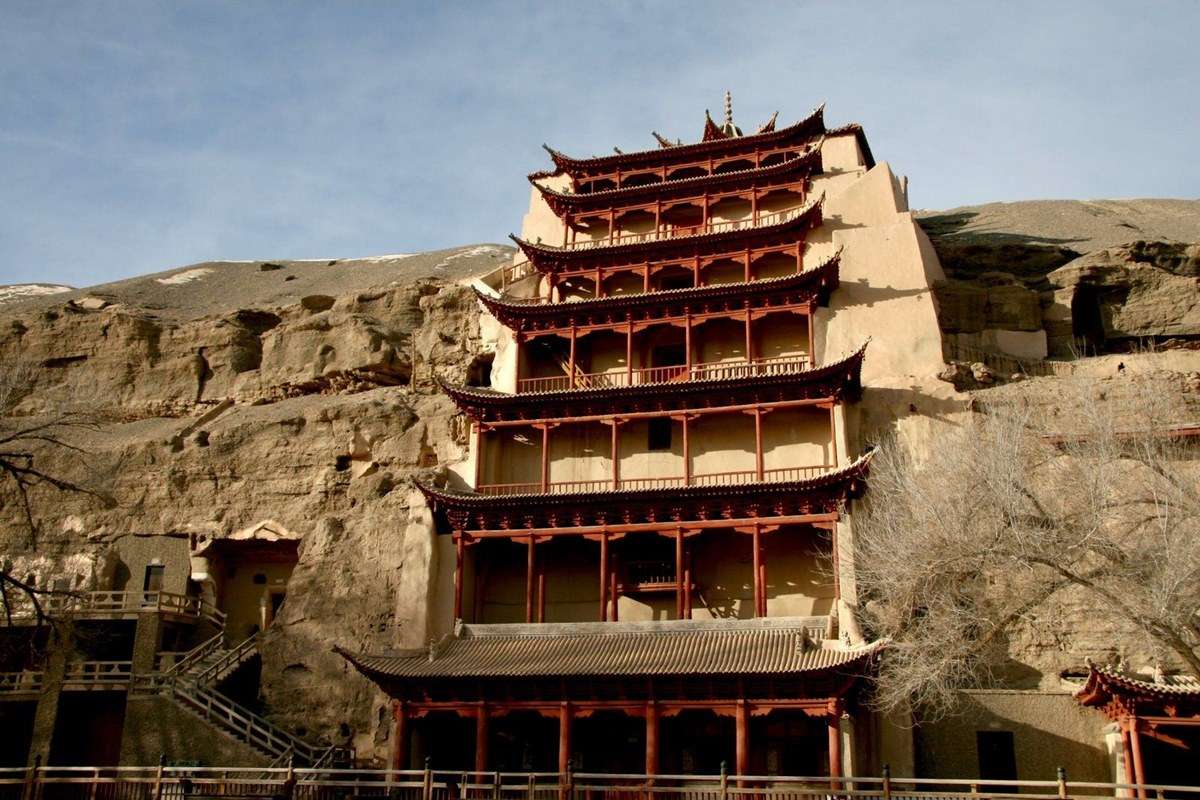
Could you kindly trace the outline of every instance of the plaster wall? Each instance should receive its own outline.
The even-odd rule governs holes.
[[[119,537],[113,545],[118,557],[111,579],[111,588],[115,591],[142,591],[147,568],[152,565],[163,565],[162,591],[182,595],[187,593],[191,565],[188,538],[180,536],[146,536],[132,534]]]
[[[240,642],[257,631],[268,627],[273,617],[271,609],[271,596],[285,594],[295,561],[280,562],[275,560],[237,559],[226,557],[222,559],[222,567],[217,574],[219,606],[226,614],[226,636],[234,643]],[[256,576],[262,576],[265,582],[255,583]]]
[[[965,778],[977,775],[979,767],[976,733],[980,731],[1008,731],[1013,733],[1018,780],[1055,780],[1056,767],[1064,767],[1071,781],[1112,781],[1111,764],[1105,746],[1106,718],[1093,710],[1080,707],[1067,691],[1017,691],[995,690],[964,693],[963,714],[920,725],[916,734],[918,745],[917,772],[923,777]]]

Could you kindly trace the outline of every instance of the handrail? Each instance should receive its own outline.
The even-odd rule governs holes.
[[[763,469],[760,477],[757,469],[695,474],[689,476],[665,476],[610,479],[596,479],[548,482],[544,487],[540,482],[481,484],[474,489],[477,493],[490,496],[517,494],[557,494],[598,492],[620,490],[641,490],[685,487],[690,486],[727,486],[804,480],[817,477],[836,468],[834,464]]]
[[[794,208],[772,212],[745,219],[715,222],[711,221],[706,225],[681,226],[646,232],[611,235],[601,239],[576,240],[565,245],[565,249],[574,250],[587,250],[627,244],[667,240],[677,238],[744,230],[781,224],[795,218],[810,210],[809,203]]]
[[[0,694],[40,693],[45,674],[41,671],[16,671],[14,672],[0,672]]]
[[[310,763],[315,760],[317,748],[300,738],[282,729],[217,691],[193,682],[175,681],[170,684],[172,694],[197,711],[208,720],[224,726],[227,730],[253,746],[266,750],[276,756],[289,747]]]
[[[690,366],[682,365],[643,367],[610,372],[586,373],[577,370],[574,379],[568,374],[545,377],[523,378],[517,382],[517,393],[530,392],[563,391],[571,389],[614,388],[661,383],[703,380],[719,380],[785,374],[807,370],[810,364],[809,356],[805,354],[765,357],[735,361],[697,363]]]
[[[165,612],[205,619],[220,627],[224,624],[225,614],[200,598],[163,591],[83,591],[48,595],[40,600],[43,613],[49,615],[82,615],[127,614],[149,612]],[[12,612],[13,619],[27,619],[36,617],[37,610],[28,598],[21,598]]]
[[[164,673],[169,676],[182,674],[188,671],[197,663],[221,646],[225,632],[221,631],[191,650],[179,661]]]
[[[218,659],[194,676],[194,680],[203,684],[211,683],[223,677],[227,670],[239,665],[249,658],[251,654],[257,652],[258,640],[257,633],[246,638],[236,647],[228,651]]]
[[[62,679],[64,684],[85,685],[107,685],[112,686],[129,684],[132,674],[132,661],[77,661],[66,663]]]

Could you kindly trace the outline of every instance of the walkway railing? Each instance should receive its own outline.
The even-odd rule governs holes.
[[[80,661],[66,663],[63,678],[63,689],[122,689],[129,685],[132,675],[132,661]]]
[[[218,627],[224,626],[225,614],[199,598],[161,591],[87,591],[57,593],[40,596],[38,601],[44,614],[54,617],[109,617],[151,612],[167,613],[208,620]],[[23,596],[13,604],[12,617],[14,623],[33,621],[36,617],[36,609],[30,599]]]
[[[780,224],[796,218],[810,210],[810,203],[777,212],[759,214],[757,218],[749,217],[745,219],[711,222],[706,225],[686,226],[677,226],[639,233],[626,233],[599,239],[577,240],[566,245],[566,249],[579,250],[594,249],[612,246],[655,241],[692,236],[744,230]]]
[[[689,366],[680,365],[638,368],[623,371],[592,373],[577,372],[573,382],[570,375],[519,379],[517,386],[517,392],[535,392],[562,391],[574,388],[582,389],[613,388],[660,383],[705,380],[719,380],[785,374],[802,371],[810,367],[807,355],[789,355],[737,361],[700,363]]]
[[[0,696],[25,695],[35,695],[41,693],[44,673],[40,671],[24,671],[20,672],[0,672]]]
[[[356,800],[360,798],[387,798],[391,800],[740,800],[833,800],[837,798],[875,800],[991,800],[1006,798],[1026,800],[1057,800],[1125,797],[1200,800],[1200,787],[1192,786],[1071,781],[1060,771],[1057,779],[1035,780],[894,778],[884,777],[804,777],[752,775],[624,775],[589,773],[457,772],[434,770],[393,771],[332,769],[234,768],[53,767],[24,769],[0,769],[0,800],[209,800],[216,798],[300,800]]]
[[[544,485],[538,482],[491,484],[484,484],[475,488],[478,493],[491,496],[501,495],[546,493],[553,494],[586,493],[620,490],[642,490],[676,488],[688,486],[729,486],[763,482],[787,482],[815,478],[834,469],[833,465],[824,465],[763,469],[761,477],[756,469],[699,474],[689,476],[666,476],[607,479],[556,481]]]

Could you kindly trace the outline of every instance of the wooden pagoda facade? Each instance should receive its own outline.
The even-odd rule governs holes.
[[[794,125],[776,129],[774,117],[755,134],[742,136],[728,115],[723,127],[707,120],[702,142],[683,146],[659,137],[658,150],[578,160],[550,150],[555,169],[531,175],[536,193],[561,223],[562,239],[552,245],[515,237],[538,290],[521,296],[480,291],[481,305],[507,330],[511,368],[497,386],[441,385],[472,425],[473,476],[463,485],[420,484],[438,533],[454,541],[453,631],[426,649],[344,656],[395,699],[395,767],[406,768],[429,756],[437,766],[483,770],[584,768],[594,771],[715,772],[722,760],[737,774],[845,774],[861,680],[879,649],[838,628],[841,581],[839,534],[849,502],[863,492],[871,456],[847,451],[843,408],[859,399],[866,344],[825,364],[820,357],[821,314],[838,288],[840,253],[806,260],[808,235],[822,225],[822,199],[811,194],[827,132],[821,107]]]

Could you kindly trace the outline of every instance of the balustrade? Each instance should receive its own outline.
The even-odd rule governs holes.
[[[181,616],[207,619],[219,627],[224,623],[225,614],[199,598],[162,591],[145,592],[129,591],[86,591],[76,592],[65,590],[60,592],[39,596],[38,601],[43,615],[52,617],[75,616],[116,616],[146,612],[170,613]],[[11,616],[14,623],[31,620],[37,618],[37,609],[28,597],[15,598]]]
[[[548,482],[544,489],[539,482],[482,484],[475,489],[478,493],[490,496],[545,493],[552,494],[588,493],[618,490],[644,490],[678,488],[688,486],[723,486],[742,485],[759,482],[784,482],[804,480],[817,477],[834,469],[834,465],[824,465],[791,467],[763,470],[761,480],[756,469],[697,474],[674,476],[637,477],[630,478],[559,481]]]
[[[566,249],[583,250],[619,245],[658,241],[684,237],[744,230],[781,224],[796,218],[808,211],[808,206],[805,205],[777,212],[761,213],[756,216],[738,220],[710,221],[705,225],[685,226],[665,226],[657,230],[637,233],[616,233],[600,239],[578,239],[566,243]]]
[[[790,355],[738,361],[701,363],[697,364],[648,367],[596,373],[576,373],[573,381],[570,375],[524,378],[517,381],[517,392],[534,392],[565,391],[573,388],[582,389],[617,388],[642,385],[699,380],[722,380],[793,373],[807,369],[810,363],[807,355]]]

